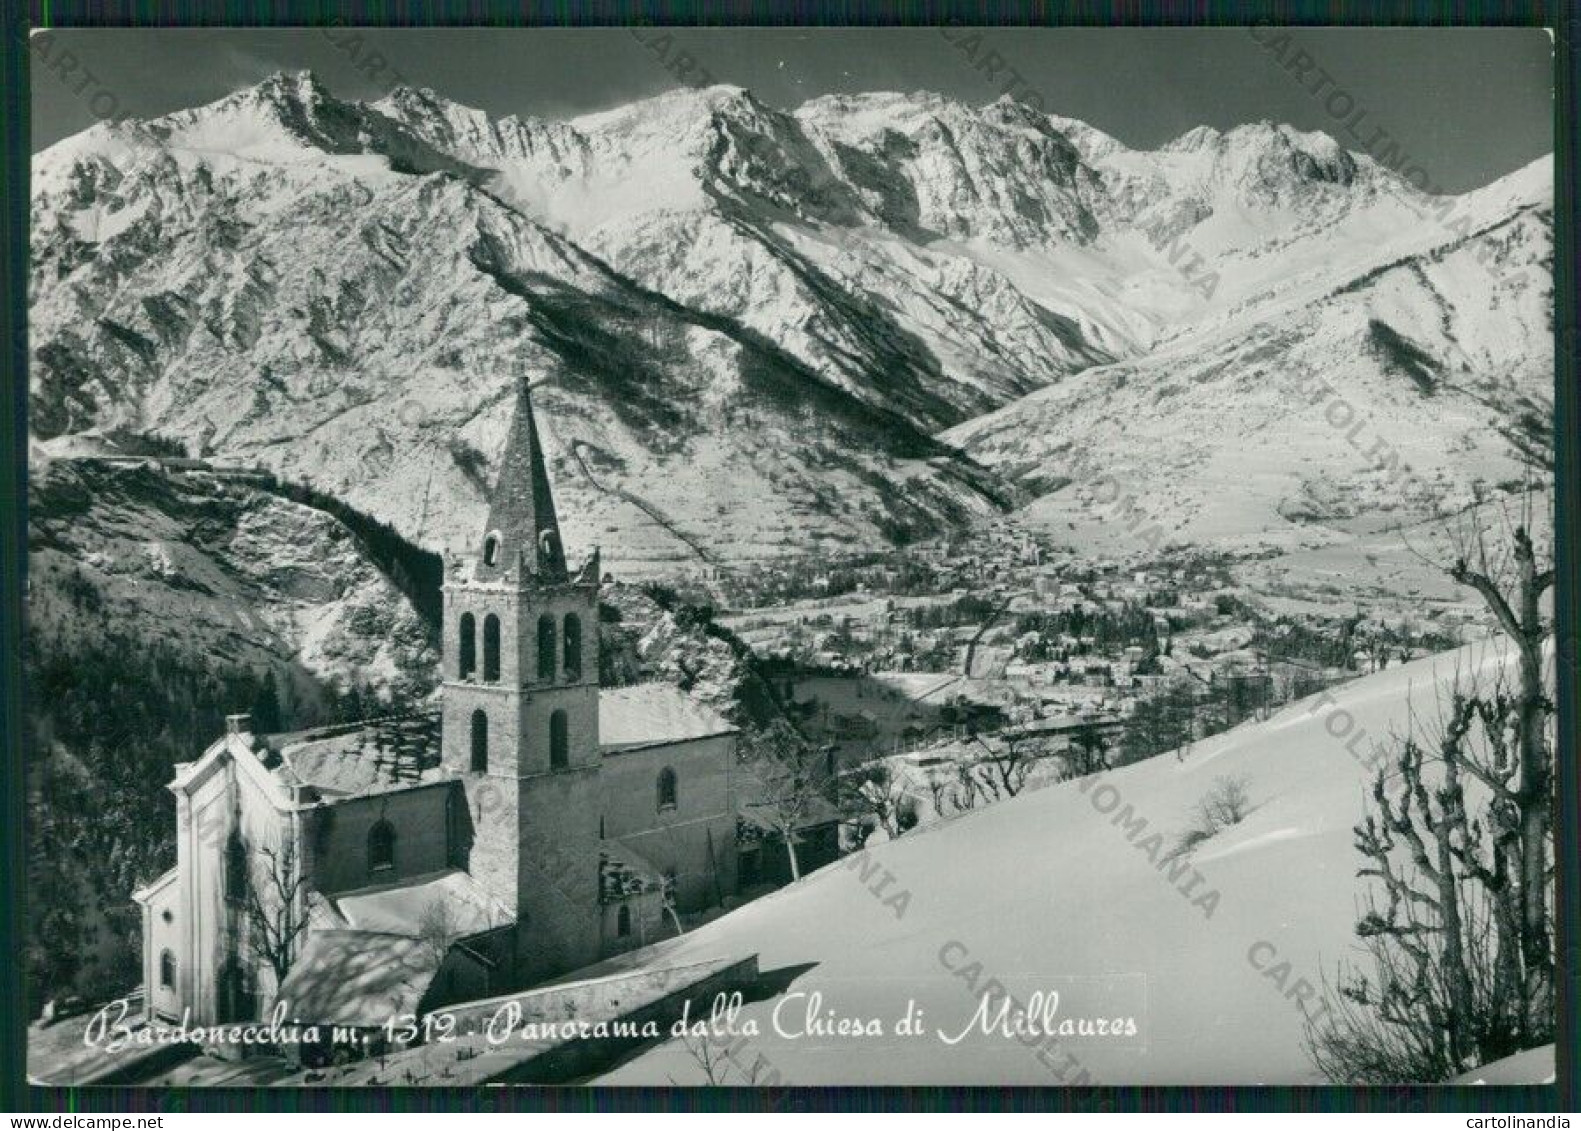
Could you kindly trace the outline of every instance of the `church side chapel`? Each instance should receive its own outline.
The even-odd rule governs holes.
[[[572,572],[567,563],[525,380],[476,553],[446,560],[441,705],[437,715],[402,716],[286,734],[253,734],[247,716],[237,716],[197,761],[176,766],[178,865],[133,896],[142,908],[147,1015],[202,1024],[249,1020],[283,999],[294,1022],[377,1028],[393,1016],[528,986],[672,934],[675,915],[717,905],[737,891],[736,727],[672,686],[653,684],[606,690],[598,687],[599,555]]]

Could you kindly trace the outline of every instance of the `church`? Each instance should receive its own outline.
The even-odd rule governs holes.
[[[597,550],[577,571],[568,567],[528,390],[522,382],[485,529],[473,554],[447,557],[443,588],[441,710],[284,734],[253,734],[248,716],[231,716],[225,732],[196,761],[176,765],[177,865],[133,895],[142,912],[147,1016],[207,1025],[250,1019],[284,1000],[288,1021],[376,1028],[394,1016],[530,986],[674,933],[678,914],[716,905],[736,892],[736,730],[727,720],[667,684],[599,688],[600,567]]]

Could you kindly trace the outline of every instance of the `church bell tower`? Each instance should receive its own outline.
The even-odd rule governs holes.
[[[521,377],[516,392],[514,417],[490,502],[488,519],[473,553],[446,562],[443,613],[443,763],[462,784],[467,809],[459,832],[468,871],[516,916],[516,978],[524,983],[596,961],[600,957],[599,880],[600,768],[598,658],[599,564],[597,551],[575,576],[568,570],[527,382]]]

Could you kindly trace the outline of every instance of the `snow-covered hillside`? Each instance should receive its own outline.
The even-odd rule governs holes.
[[[884,1021],[885,1036],[805,1035],[808,997],[782,996],[744,1006],[736,1032],[754,1019],[759,1030],[731,1054],[746,1070],[760,1058],[783,1080],[795,1084],[1069,1084],[1086,1078],[1102,1084],[1316,1083],[1302,1047],[1303,1009],[1316,1009],[1312,990],[1352,949],[1359,888],[1351,829],[1361,815],[1372,744],[1405,727],[1410,707],[1426,708],[1459,668],[1504,662],[1496,644],[1481,644],[1380,672],[1201,743],[1182,759],[1168,755],[1092,778],[1054,785],[871,848],[684,936],[633,956],[642,961],[676,963],[757,953],[764,971],[792,974],[786,995],[821,995],[821,1011]],[[1134,1017],[1136,1037],[1072,1037],[1043,1055],[1011,1038],[974,1031],[954,1046],[939,1039],[966,1030],[991,979],[1025,1005],[1037,991],[1060,991],[1059,1019]],[[1243,779],[1253,807],[1246,819],[1202,844],[1184,865],[1164,859],[1197,802],[1220,778]],[[670,1041],[621,1066],[601,1083],[700,1082],[700,1067],[679,1043]],[[910,998],[923,1010],[922,1037],[893,1035]],[[1552,1073],[1552,1061],[1528,1065],[1533,1083]]]
[[[408,701],[425,696],[435,684],[437,626],[427,625],[391,577],[372,561],[367,546],[335,516],[253,487],[200,474],[168,473],[156,467],[61,459],[35,465],[30,490],[29,619],[33,631],[50,644],[58,662],[69,662],[77,640],[104,647],[107,632],[139,649],[164,648],[199,667],[275,674],[284,695],[315,705],[319,687],[363,690]]]
[[[1360,408],[1401,422],[1461,480],[1500,472],[1494,452],[1453,448],[1473,427],[1543,410],[1551,353],[1545,338],[1552,162],[1543,161],[1440,212],[1391,172],[1318,136],[1266,123],[1189,133],[1156,151],[1135,151],[1085,125],[1003,101],[975,108],[929,93],[830,96],[782,111],[735,87],[683,90],[570,121],[489,117],[429,91],[398,90],[375,104],[340,101],[309,74],[278,75],[211,105],[150,121],[98,126],[39,153],[33,167],[32,428],[43,437],[117,424],[263,463],[339,495],[430,547],[473,538],[517,371],[549,378],[538,399],[569,540],[600,544],[624,574],[667,572],[705,562],[888,543],[980,518],[1060,474],[1058,446],[1080,438],[1113,466],[1176,480],[1185,471],[1248,486],[1253,528],[1283,505],[1289,475],[1262,467],[1284,458],[1292,430],[1270,420],[1291,372],[1339,357],[1355,365],[1335,377]],[[1368,350],[1378,335],[1429,370],[1432,398]],[[1312,428],[1301,449],[1324,468],[1352,467],[1342,434]],[[1183,498],[1182,528],[1206,537],[1254,532]]]

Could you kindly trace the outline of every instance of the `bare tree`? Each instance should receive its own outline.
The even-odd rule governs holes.
[[[694,1036],[689,1032],[683,1032],[679,1039],[681,1047],[702,1073],[704,1083],[710,1086],[721,1086],[732,1083],[735,1066],[726,1050],[716,1050],[709,1035],[705,1033]],[[672,1085],[683,1086],[688,1083],[669,1076]]]
[[[309,927],[305,873],[300,866],[294,841],[288,837],[281,848],[261,848],[243,897],[247,928],[247,945],[253,957],[270,968],[274,975],[277,994],[296,958],[299,940]]]
[[[750,1067],[745,1067],[737,1055],[744,1047],[744,1038],[735,1038],[729,1045],[706,1029],[701,1032],[684,1031],[678,1038],[681,1047],[700,1071],[706,1084],[712,1086],[763,1086],[774,1082],[779,1078],[761,1057]],[[671,1075],[670,1082],[682,1087],[686,1082],[677,1080]]]
[[[927,779],[927,784],[933,807],[935,818],[942,818],[957,810],[953,797],[954,781],[949,777],[930,773]]]
[[[909,799],[904,783],[887,762],[877,761],[846,772],[836,779],[836,795],[842,811],[856,816],[861,821],[870,821],[892,838],[898,837],[910,826],[907,822],[909,813],[911,825],[915,823],[915,808],[908,805]]]
[[[1072,735],[1065,757],[1067,775],[1071,777],[1082,777],[1108,769],[1108,752],[1103,738],[1094,727],[1083,727]]]
[[[1215,778],[1210,789],[1198,802],[1196,808],[1196,822],[1198,826],[1212,830],[1213,834],[1240,822],[1250,813],[1252,807],[1245,777],[1234,777],[1220,776]]]
[[[420,914],[418,924],[418,936],[437,968],[445,959],[454,943],[463,935],[451,904],[440,898],[436,897],[429,901]]]
[[[1478,523],[1474,558],[1463,549],[1449,571],[1452,579],[1477,591],[1518,651],[1518,680],[1515,708],[1515,763],[1513,767],[1467,764],[1467,770],[1491,790],[1518,828],[1523,957],[1530,980],[1529,993],[1533,1001],[1545,995],[1552,979],[1553,965],[1547,901],[1547,880],[1554,777],[1547,725],[1554,709],[1543,682],[1542,650],[1551,629],[1542,614],[1542,600],[1554,581],[1554,571],[1547,555],[1540,556],[1530,533],[1532,493],[1525,494],[1520,523],[1510,533],[1511,553],[1506,561],[1491,561]]]
[[[1529,981],[1528,998],[1535,1003],[1551,995],[1553,961],[1548,899],[1554,775],[1550,729],[1554,708],[1543,679],[1543,648],[1552,634],[1552,623],[1543,613],[1544,600],[1554,583],[1551,545],[1539,546],[1532,533],[1538,518],[1536,504],[1546,496],[1528,486],[1513,509],[1508,500],[1492,508],[1492,522],[1483,520],[1487,509],[1479,502],[1445,526],[1453,561],[1445,570],[1449,577],[1477,593],[1517,652],[1517,685],[1512,689],[1500,678],[1492,694],[1514,698],[1509,749],[1514,756],[1492,765],[1479,758],[1467,759],[1463,770],[1493,793],[1496,818],[1508,825],[1509,835],[1518,838],[1514,882],[1519,888],[1522,957]],[[1488,526],[1499,526],[1501,534],[1490,547]]]
[[[739,758],[750,780],[748,788],[754,796],[748,807],[782,838],[785,844],[793,881],[800,879],[800,865],[796,850],[800,831],[809,824],[824,796],[825,782],[817,752],[784,720],[776,719],[769,727],[749,732],[739,749]]]
[[[1364,876],[1378,885],[1356,929],[1372,961],[1374,979],[1343,968],[1328,996],[1333,1022],[1307,1035],[1313,1059],[1328,1075],[1347,1082],[1381,1082],[1385,1073],[1410,1072],[1391,1079],[1435,1081],[1550,1039],[1554,1029],[1554,950],[1548,911],[1552,869],[1550,842],[1554,772],[1550,725],[1553,709],[1543,681],[1542,652],[1552,628],[1542,613],[1542,599],[1553,583],[1553,570],[1532,537],[1533,495],[1528,491],[1515,522],[1501,508],[1505,537],[1490,549],[1480,507],[1473,507],[1447,528],[1453,552],[1447,575],[1478,593],[1515,650],[1513,679],[1502,664],[1490,675],[1474,672],[1456,679],[1431,721],[1412,717],[1410,731],[1391,740],[1392,762],[1373,780],[1371,813],[1354,830]]]
[[[1466,789],[1495,765],[1514,771],[1513,728],[1518,703],[1501,687],[1457,684],[1441,717],[1396,740],[1395,761],[1377,775],[1372,788],[1373,811],[1355,828],[1356,846],[1365,861],[1358,874],[1375,880],[1383,898],[1371,894],[1355,930],[1371,960],[1372,975],[1344,968],[1328,999],[1336,1021],[1307,1035],[1316,1063],[1333,1078],[1353,1082],[1439,1081],[1548,1039],[1552,1026],[1550,991],[1525,971],[1519,863],[1520,832],[1513,808],[1493,793],[1479,814]]]
[[[955,780],[951,785],[949,791],[949,799],[956,812],[964,812],[975,808],[983,789],[976,767],[964,759],[955,763]]]
[[[1187,856],[1203,843],[1243,820],[1252,810],[1247,778],[1219,776],[1194,807],[1190,826],[1181,833],[1168,855],[1170,859]]]
[[[972,734],[972,740],[984,752],[976,765],[982,769],[973,778],[985,794],[985,800],[1015,797],[1024,787],[1028,776],[1038,756],[1032,742],[1024,735],[1001,733],[997,736],[997,743],[989,742],[976,733]]]

